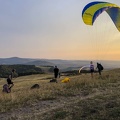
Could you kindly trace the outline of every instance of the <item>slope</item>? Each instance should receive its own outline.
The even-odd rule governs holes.
[[[0,117],[1,120],[7,119],[12,120],[27,120],[25,119],[34,120],[32,119],[39,120],[74,120],[72,119],[79,120],[96,120],[94,119],[101,120],[109,120],[107,119],[114,120],[119,120],[120,118],[120,92],[119,94],[120,86],[120,82],[119,77],[120,79],[119,71],[120,73],[120,69],[114,69],[116,70],[107,71],[103,72],[101,79],[97,74],[94,75],[94,79],[91,79],[89,74],[87,75],[82,74],[84,75],[71,76],[70,78],[70,82],[65,84],[59,81],[65,77],[66,76],[61,76],[63,77],[58,80],[59,82],[57,83],[49,83],[50,78],[54,75],[51,74],[37,75],[22,77],[17,78],[17,80],[14,80],[15,86],[11,94],[1,94],[0,99],[1,104],[0,109],[1,112]],[[41,86],[40,89],[34,90],[32,91],[29,89],[31,85],[35,84],[36,83],[37,83]],[[0,84],[6,83],[5,82],[5,81],[1,79]]]

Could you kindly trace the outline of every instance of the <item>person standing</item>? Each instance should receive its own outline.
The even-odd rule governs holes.
[[[58,70],[57,66],[55,66],[54,71],[54,75],[55,79],[57,79],[59,72],[59,68]]]
[[[94,68],[93,62],[91,60],[90,65],[91,78],[93,78]]]
[[[97,63],[97,65],[96,70],[97,68],[100,76],[101,76],[101,71],[103,70],[103,66],[99,63]]]
[[[15,69],[12,69],[12,71],[10,75],[12,81],[13,76],[14,78]]]

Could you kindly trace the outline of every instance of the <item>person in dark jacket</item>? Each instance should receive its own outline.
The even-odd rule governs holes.
[[[99,63],[97,63],[97,65],[96,70],[97,68],[100,76],[101,76],[101,71],[103,70],[103,66]]]
[[[8,77],[7,79],[7,83],[10,89],[15,85],[13,83],[12,80],[13,79],[15,70],[13,69],[11,73]]]
[[[55,80],[57,78],[59,73],[59,68],[58,70],[57,66],[55,66],[54,70],[54,74]]]

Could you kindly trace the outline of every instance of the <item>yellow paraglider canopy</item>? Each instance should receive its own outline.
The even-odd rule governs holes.
[[[118,30],[120,31],[120,7],[114,4],[108,2],[94,1],[96,2],[92,2],[86,5],[83,10],[82,13],[82,18],[85,24],[89,25],[93,25],[94,22],[99,15],[105,11],[106,11],[112,20]]]
[[[67,77],[62,80],[61,81],[62,83],[66,83],[70,81],[70,78]]]

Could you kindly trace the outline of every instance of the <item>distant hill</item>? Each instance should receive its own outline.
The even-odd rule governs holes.
[[[25,63],[26,65],[30,65],[43,66],[55,66],[55,64],[45,61],[41,60],[35,60],[37,61],[33,61]]]
[[[20,64],[25,64],[25,63],[34,61],[36,59],[23,58],[16,57],[13,57],[9,58],[0,58],[0,64],[3,65],[7,65]]]
[[[16,57],[12,57],[10,58],[0,58],[0,64],[3,65],[14,65],[19,64],[28,65],[43,66],[53,66],[57,65],[60,70],[63,71],[70,70],[74,70],[74,69],[76,70],[85,65],[87,65],[91,62],[88,60],[69,60],[53,59],[39,59],[23,58]],[[108,70],[108,69],[119,68],[120,68],[120,61],[106,61],[104,60],[99,62],[104,66],[104,68]],[[96,68],[96,65],[97,61],[94,61],[94,64]]]

